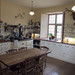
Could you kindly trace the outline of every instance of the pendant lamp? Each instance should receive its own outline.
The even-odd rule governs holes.
[[[31,4],[32,4],[31,9],[32,10],[28,13],[32,16],[35,14],[33,10],[33,2],[32,0]]]

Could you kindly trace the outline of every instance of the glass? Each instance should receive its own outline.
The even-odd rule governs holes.
[[[63,14],[59,14],[57,15],[57,19],[56,23],[58,24],[62,24],[63,20]]]
[[[49,34],[52,34],[54,37],[55,31],[55,25],[49,25]]]
[[[62,37],[62,26],[57,26],[57,37],[58,41],[61,41]]]
[[[49,18],[49,24],[55,24],[55,15],[50,15]]]

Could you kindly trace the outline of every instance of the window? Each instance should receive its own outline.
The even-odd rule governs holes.
[[[57,41],[61,42],[62,40],[62,31],[63,27],[62,29],[63,25],[63,13],[58,13],[56,14],[49,14],[49,23],[48,21],[49,27],[49,36],[51,33],[52,37],[53,35],[56,40]]]

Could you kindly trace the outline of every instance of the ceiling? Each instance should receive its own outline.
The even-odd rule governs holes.
[[[49,7],[62,5],[67,4],[75,3],[75,0],[33,0],[33,6],[35,8],[45,8]],[[14,3],[17,4],[28,7],[31,7],[31,2],[32,0],[6,0],[4,1],[9,1]]]

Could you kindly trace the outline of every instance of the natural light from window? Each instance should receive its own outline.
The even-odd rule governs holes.
[[[48,22],[49,26],[49,36],[50,40],[51,40],[55,39],[56,41],[61,42],[62,40],[62,32],[63,20],[63,13],[58,13],[56,14],[49,14],[49,24]],[[53,37],[53,38],[52,39],[52,37]]]

